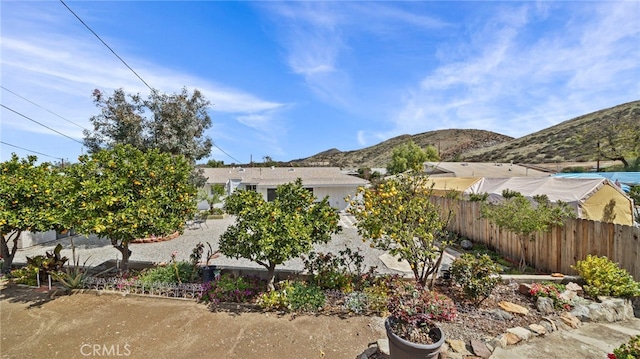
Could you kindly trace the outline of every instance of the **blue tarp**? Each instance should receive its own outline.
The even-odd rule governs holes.
[[[552,175],[557,177],[576,178],[606,178],[610,180],[614,183],[618,180],[624,192],[628,193],[630,190],[630,186],[635,186],[640,185],[640,172],[590,172],[588,173],[559,173]]]

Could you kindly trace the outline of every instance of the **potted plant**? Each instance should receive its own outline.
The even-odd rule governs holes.
[[[392,292],[388,302],[389,316],[384,323],[389,341],[390,358],[394,359],[425,358],[438,358],[440,349],[445,340],[445,335],[441,328],[437,326],[436,321],[443,321],[452,320],[456,313],[456,307],[452,300],[446,296],[419,286],[408,284]]]
[[[209,265],[210,261],[220,256],[219,250],[213,251],[211,245],[207,241],[208,250],[207,252],[206,263],[202,270],[202,278],[204,284],[211,281],[220,276],[220,270],[214,265]]]

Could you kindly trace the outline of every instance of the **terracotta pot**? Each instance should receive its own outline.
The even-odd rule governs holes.
[[[392,332],[390,322],[394,318],[387,318],[385,321],[385,327],[389,342],[390,359],[414,359],[431,358],[438,359],[441,346],[445,343],[445,336],[441,328],[435,327],[430,331],[435,332],[435,337],[439,338],[435,344],[419,344],[411,342],[401,338]]]

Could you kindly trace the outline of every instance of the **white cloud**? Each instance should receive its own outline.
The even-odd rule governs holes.
[[[139,79],[94,38],[77,31],[69,31],[69,21],[76,21],[66,13],[54,7],[51,13],[24,8],[25,4],[13,4],[17,7],[3,9],[3,29],[0,41],[3,86],[64,116],[80,122],[88,128],[88,118],[97,112],[91,101],[91,92],[96,88],[109,92],[117,88],[124,88],[126,92],[147,94],[149,90]],[[263,99],[248,92],[182,72],[163,67],[146,60],[122,52],[121,55],[147,83],[163,92],[179,91],[184,85],[190,89],[198,88],[212,104],[211,111],[252,116],[258,116],[269,111],[270,116],[263,116],[265,122],[272,119],[274,111],[284,108],[284,104]],[[12,126],[27,131],[43,132],[38,126],[26,126],[21,119],[11,116],[3,116],[3,126]],[[3,102],[17,107],[23,100],[3,92]],[[82,138],[79,128],[71,129],[74,137]],[[126,48],[123,44],[111,43],[111,47]],[[29,112],[37,114],[41,112],[30,107]],[[50,124],[57,124],[57,119],[49,119]]]
[[[640,41],[639,8],[632,2],[616,2],[569,8],[575,13],[564,20],[564,24],[553,31],[541,31],[543,22],[559,9],[530,10],[528,4],[512,12],[499,11],[495,18],[487,20],[483,27],[465,29],[470,35],[466,42],[466,48],[455,54],[456,60],[450,61],[440,52],[443,63],[424,77],[419,84],[408,90],[402,106],[395,112],[393,129],[377,133],[387,138],[404,133],[414,133],[447,128],[479,128],[519,137],[586,113],[636,99],[640,93]],[[559,21],[557,12],[553,21]],[[365,138],[360,132],[357,138]]]

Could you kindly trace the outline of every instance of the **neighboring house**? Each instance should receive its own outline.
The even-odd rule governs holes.
[[[293,182],[298,178],[302,179],[303,186],[313,191],[314,196],[321,199],[328,195],[330,205],[339,210],[344,210],[347,206],[345,197],[356,194],[358,187],[367,185],[369,182],[363,179],[345,174],[337,167],[253,167],[249,168],[234,167],[230,168],[203,168],[204,175],[207,179],[205,190],[210,192],[212,185],[219,184],[224,185],[226,194],[230,194],[237,189],[252,190],[262,194],[265,200],[270,201],[274,199],[276,186]]]
[[[430,177],[494,177],[498,178],[513,177],[546,177],[551,175],[551,173],[515,164],[505,163],[488,163],[466,162],[424,162],[424,170]]]
[[[633,225],[633,201],[617,186],[609,180],[604,178],[578,178],[544,177],[472,178],[446,177],[434,177],[429,179],[432,185],[434,195],[444,196],[451,191],[459,192],[465,197],[473,193],[478,194],[489,194],[488,201],[492,203],[498,203],[503,200],[502,193],[505,189],[518,192],[530,199],[537,195],[547,195],[551,202],[563,201],[573,208],[578,218],[621,224],[629,226]]]

